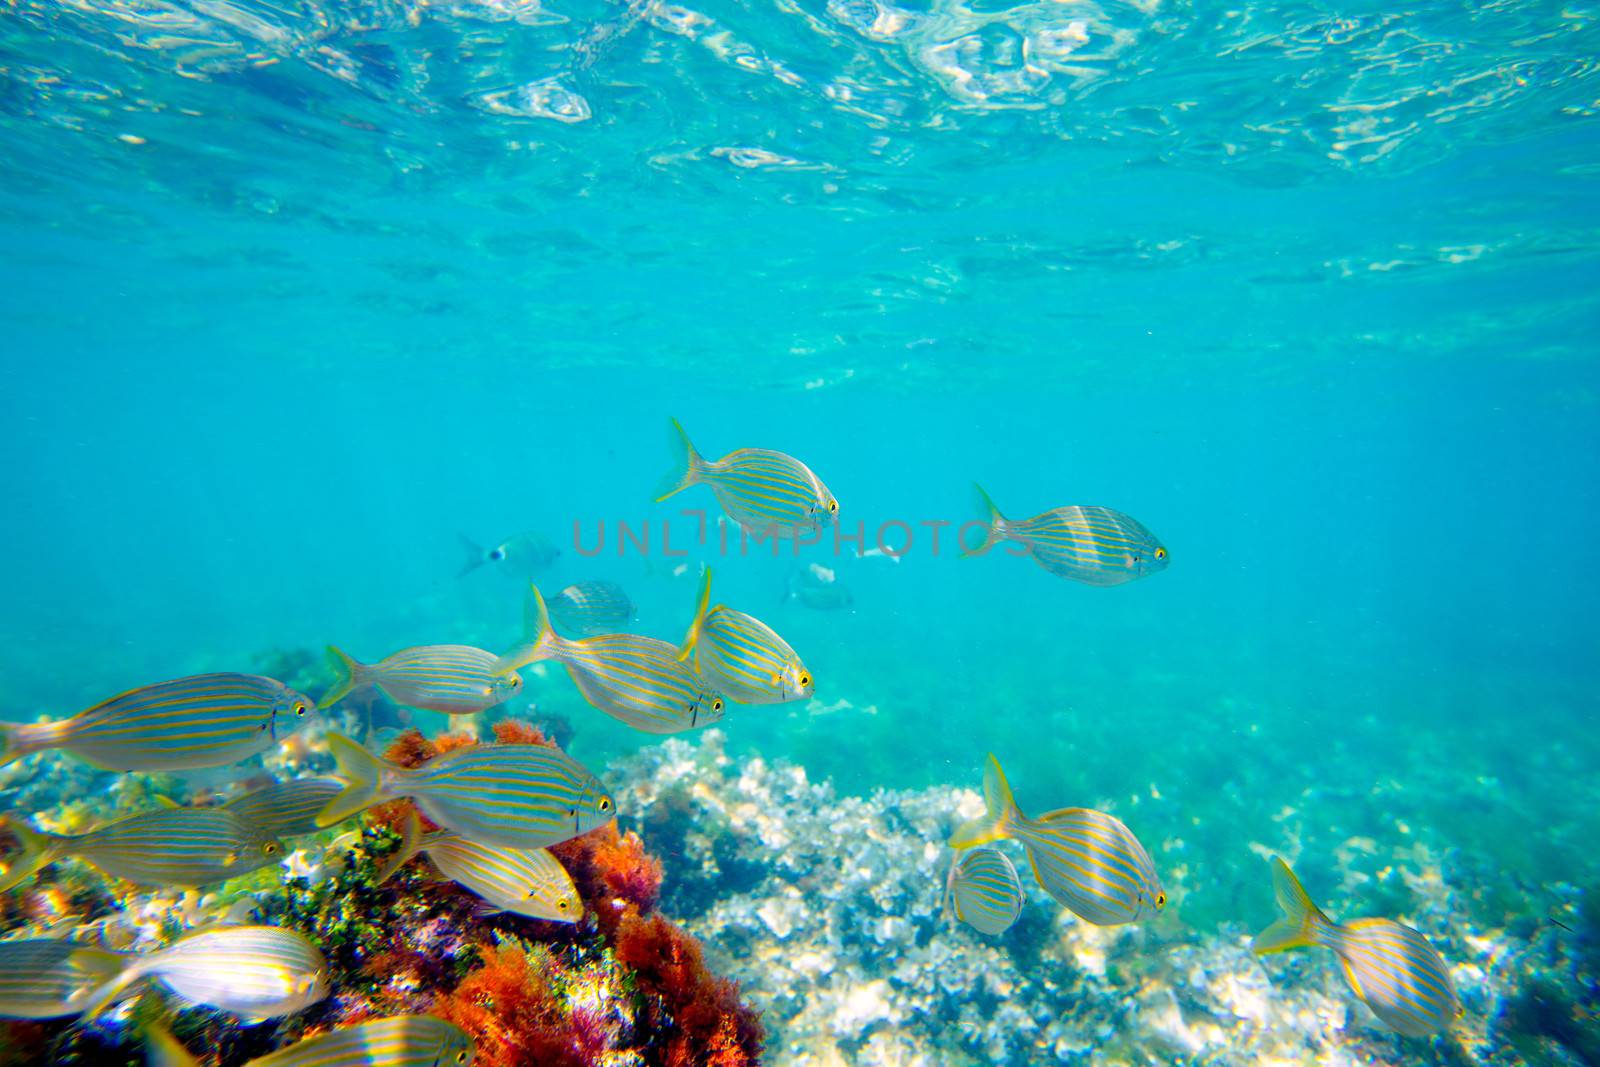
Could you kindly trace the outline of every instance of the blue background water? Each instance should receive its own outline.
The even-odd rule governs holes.
[[[1002,555],[962,562],[920,537],[905,561],[837,561],[856,608],[843,614],[780,603],[794,560],[716,559],[717,596],[775,624],[809,660],[825,710],[739,709],[725,724],[735,749],[796,757],[849,790],[974,780],[984,751],[1004,753],[1026,807],[1162,794],[1155,836],[1183,832],[1227,782],[1240,797],[1213,833],[1237,851],[1289,797],[1326,795],[1319,819],[1381,834],[1403,816],[1488,857],[1531,835],[1554,849],[1525,861],[1529,881],[1592,876],[1597,759],[1600,364],[1597,12],[1541,2],[1487,8],[1284,5],[1219,14],[1186,6],[801,4],[677,6],[131,4],[98,12],[28,0],[0,20],[0,456],[1,709],[10,718],[67,713],[123,688],[200,669],[252,669],[271,650],[337,643],[366,659],[422,641],[506,645],[520,635],[521,586],[486,570],[458,580],[458,530],[484,542],[536,528],[567,548],[546,586],[595,575],[621,579],[643,606],[642,629],[675,637],[689,619],[694,584],[625,558],[577,559],[572,524],[659,522],[714,503],[704,488],[652,506],[674,414],[708,455],[757,444],[801,455],[840,497],[845,524],[969,518],[975,477],[1016,518],[1069,502],[1109,504],[1141,518],[1172,550],[1167,573],[1114,590],[1076,586]],[[552,673],[527,694],[576,721],[579,754],[596,764],[645,740],[601,719]],[[1416,779],[1427,795],[1367,798],[1373,783]],[[1493,811],[1462,811],[1492,781]]]

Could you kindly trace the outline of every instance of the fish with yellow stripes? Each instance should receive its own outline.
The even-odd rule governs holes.
[[[34,724],[0,723],[0,766],[31,752],[59,748],[98,768],[116,771],[191,770],[229,765],[263,752],[291,734],[314,705],[309,698],[273,679],[233,672],[193,676],[146,686],[115,696],[68,719]]]
[[[126,964],[118,975],[95,992],[83,1013],[90,1020],[129,995],[140,981],[153,980],[190,1005],[214,1008],[256,1022],[298,1012],[324,999],[329,994],[328,965],[321,951],[299,932],[270,926],[243,925],[209,927],[183,936],[164,947],[145,954]]]
[[[770,627],[751,616],[719,604],[709,608],[712,569],[705,568],[697,611],[678,657],[690,661],[705,680],[728,699],[740,704],[772,704],[811,698],[814,691],[812,675],[791,647]]]
[[[36,938],[0,942],[0,1018],[27,1019],[51,1019],[79,1014],[95,989],[118,974],[129,960],[125,955],[54,938]]]
[[[456,1025],[434,1016],[410,1015],[373,1019],[312,1037],[246,1062],[242,1067],[470,1067],[476,1052],[473,1039]],[[198,1060],[177,1041],[163,1023],[156,1022],[147,1028],[147,1067],[198,1067]]]
[[[986,813],[958,828],[948,843],[959,850],[1009,837],[1024,845],[1036,880],[1051,897],[1084,920],[1096,925],[1116,925],[1134,921],[1148,909],[1161,910],[1167,901],[1163,887],[1143,846],[1122,822],[1109,814],[1085,808],[1064,808],[1031,819],[1018,810],[1003,772],[995,757],[990,754],[983,781]]]
[[[1062,506],[1021,521],[1006,520],[981,486],[975,486],[985,518],[981,525],[983,536],[982,542],[962,552],[962,556],[980,556],[1002,541],[1015,541],[1044,569],[1055,575],[1098,586],[1114,586],[1164,570],[1169,562],[1169,552],[1148,529],[1130,516],[1109,508],[1094,506]]]
[[[615,802],[593,775],[558,748],[533,744],[492,744],[455,749],[414,769],[384,762],[344,735],[329,732],[327,740],[345,788],[318,816],[319,826],[331,826],[374,805],[408,796],[431,821],[482,844],[531,849],[554,845],[600,826],[615,817]]]
[[[613,581],[587,580],[569,585],[549,600],[547,605],[553,624],[569,634],[586,637],[617,633],[630,624],[637,614],[637,609],[622,587]]]
[[[78,835],[45,834],[13,816],[0,816],[0,829],[10,832],[22,846],[0,877],[0,891],[11,888],[44,867],[72,856],[84,860],[110,876],[148,887],[201,887],[228,880],[276,862],[282,850],[281,842],[223,808],[161,808],[136,814]]]
[[[298,779],[277,783],[234,797],[221,805],[222,810],[229,811],[274,838],[284,838],[315,833],[318,829],[317,816],[345,787],[338,778],[326,776]]]
[[[1313,903],[1288,865],[1275,856],[1271,861],[1274,894],[1285,916],[1254,937],[1251,949],[1261,955],[1300,947],[1319,946],[1333,950],[1352,990],[1384,1023],[1405,1036],[1422,1037],[1440,1031],[1464,1013],[1447,966],[1440,954],[1419,931],[1388,919],[1370,918],[1335,923]]]
[[[396,703],[448,714],[475,714],[506,701],[519,691],[524,681],[515,671],[496,675],[489,670],[498,658],[495,654],[475,647],[456,645],[433,645],[403,649],[374,664],[362,664],[335,646],[328,646],[339,677],[319,701],[319,707],[329,707],[355,689],[374,684]]]
[[[558,860],[546,849],[519,849],[479,844],[447,830],[424,834],[416,814],[412,811],[403,828],[401,846],[386,862],[373,884],[382,884],[416,855],[425,853],[441,874],[475,894],[482,901],[478,912],[485,915],[505,911],[555,922],[576,923],[584,909],[573,882]]]
[[[695,484],[708,484],[727,515],[743,529],[759,536],[796,537],[813,533],[837,518],[839,503],[814,472],[798,459],[781,452],[764,449],[739,449],[717,460],[705,460],[694,447],[680,423],[672,419],[681,463],[662,483],[655,498],[658,503]]]
[[[998,848],[976,847],[959,854],[952,864],[947,880],[945,907],[959,919],[985,935],[996,936],[1010,928],[1020,915],[1025,902],[1023,889],[1012,862]]]
[[[657,734],[679,733],[721,720],[726,702],[692,667],[681,660],[678,647],[656,638],[627,634],[604,635],[577,640],[564,639],[551,628],[546,605],[537,587],[530,587],[528,630],[533,639],[503,655],[493,669],[509,671],[539,660],[555,660],[563,664],[582,695],[592,706],[641,731]]]

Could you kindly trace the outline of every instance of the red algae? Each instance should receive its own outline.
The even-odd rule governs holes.
[[[590,832],[552,847],[551,851],[572,878],[580,896],[594,915],[603,933],[612,936],[625,907],[629,905],[642,914],[651,911],[659,899],[664,874],[661,862],[647,851],[641,838],[634,832],[620,833],[614,820]]]
[[[559,747],[538,728],[523,721],[506,719],[495,723],[492,728],[497,744],[535,744],[553,748]]]
[[[714,976],[705,964],[703,949],[693,936],[654,910],[662,891],[664,869],[637,832],[621,831],[615,821],[550,849],[571,877],[593,921],[571,926],[475,912],[465,890],[405,896],[390,883],[373,902],[409,912],[403,933],[372,945],[361,969],[377,986],[366,1001],[346,1005],[357,1012],[425,1010],[455,1023],[475,1038],[482,1067],[597,1067],[609,1053],[632,1051],[663,1067],[746,1067],[758,1063],[764,1032],[757,1013],[740,1001],[738,984]],[[481,743],[554,745],[538,728],[507,719],[494,725],[492,743],[458,732],[429,739],[414,729],[401,733],[389,747],[385,758],[399,766],[418,767],[446,752]],[[398,831],[414,807],[407,800],[372,808],[367,819]],[[617,979],[596,968],[604,958],[631,975],[637,996],[621,996]],[[593,988],[589,997],[573,997],[573,989]],[[609,943],[609,958],[598,951]]]
[[[603,1031],[598,1046],[594,1045],[594,1027],[586,1020],[577,1027],[565,1016],[545,970],[522,948],[504,943],[485,952],[483,965],[466,977],[454,991],[435,1000],[431,1013],[458,1025],[475,1039],[478,1053],[474,1063],[489,1067],[591,1067],[606,1048]]]
[[[636,974],[641,988],[653,994],[647,1009],[652,1027],[664,1032],[667,1067],[740,1067],[758,1063],[764,1032],[757,1013],[740,1001],[737,983],[712,975],[704,963],[702,948],[693,936],[660,915],[641,915],[629,906],[619,919],[614,944],[617,960]]]

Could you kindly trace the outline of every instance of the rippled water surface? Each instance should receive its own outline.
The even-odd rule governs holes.
[[[283,304],[319,298],[340,312],[311,328],[340,347],[403,354],[469,333],[485,349],[568,363],[619,359],[692,364],[764,384],[799,386],[857,375],[936,385],[990,374],[994,358],[1026,358],[1035,376],[1064,376],[1052,353],[1103,360],[1109,348],[1190,362],[1340,359],[1353,347],[1385,357],[1434,357],[1466,347],[1519,358],[1572,355],[1595,244],[1598,12],[1585,4],[1247,5],[1230,9],[1183,4],[791,2],[711,5],[504,2],[388,4],[62,3],[22,0],[0,22],[1,203],[17,273],[5,310],[22,330],[53,308],[91,298],[125,329],[204,330],[220,298],[241,328],[234,344],[282,354]],[[80,241],[127,243],[124,259],[150,266],[112,275]],[[390,336],[353,326],[403,312],[425,324]]]

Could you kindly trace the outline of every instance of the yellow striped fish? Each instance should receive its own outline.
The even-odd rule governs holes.
[[[709,485],[727,515],[748,532],[762,536],[794,537],[812,533],[837,517],[839,504],[824,484],[804,463],[784,453],[765,449],[740,449],[714,461],[706,461],[694,448],[682,426],[674,419],[672,423],[680,450],[682,471],[675,471],[665,479],[655,499],[658,503],[693,485],[703,483]]]
[[[469,646],[437,645],[409,648],[395,653],[376,664],[361,664],[335,646],[328,646],[340,676],[318,704],[326,709],[355,689],[374,684],[396,703],[448,714],[474,714],[501,703],[518,693],[524,680],[514,672],[493,675],[489,669],[498,659],[493,653]]]
[[[592,706],[639,730],[656,734],[670,734],[708,725],[722,718],[725,703],[721,695],[713,691],[693,668],[680,661],[678,648],[659,639],[627,634],[604,635],[575,641],[560,637],[550,626],[546,605],[537,587],[531,587],[529,629],[533,639],[506,654],[494,665],[496,670],[513,670],[534,661],[553,659],[564,664],[580,692]]]
[[[1032,820],[1019,811],[998,761],[991,754],[984,776],[986,814],[958,828],[948,843],[958,850],[1009,837],[1024,844],[1036,880],[1054,900],[1094,925],[1115,925],[1135,921],[1146,908],[1163,909],[1167,898],[1145,849],[1122,822],[1109,814],[1082,808],[1059,809]]]
[[[548,849],[517,849],[477,844],[446,830],[423,835],[420,822],[413,811],[405,824],[400,849],[389,858],[373,884],[382,884],[419,853],[426,853],[440,873],[480,897],[480,915],[506,911],[555,922],[574,923],[584,914],[581,900],[569,875]]]
[[[712,574],[709,566],[704,573],[697,612],[678,657],[690,661],[708,684],[736,703],[758,705],[808,699],[813,695],[813,678],[792,648],[777,633],[759,620],[720,604],[708,609]]]
[[[379,760],[351,739],[334,732],[326,736],[346,789],[319,814],[318,825],[331,826],[376,804],[408,796],[431,821],[482,844],[531,849],[557,844],[602,825],[615,817],[614,801],[595,777],[559,749],[542,745],[494,744],[452,750],[413,770]]]
[[[1141,523],[1120,512],[1099,506],[1069,506],[1056,508],[1029,519],[1015,522],[1005,519],[980,485],[975,487],[986,516],[983,541],[974,548],[962,551],[964,556],[982,555],[1003,539],[1021,543],[1035,562],[1052,574],[1099,586],[1113,586],[1166,569],[1169,561],[1168,550]]]
[[[317,816],[344,788],[343,782],[333,777],[312,777],[273,784],[230,799],[220,807],[258,828],[267,835],[278,839],[315,833],[318,829]]]
[[[1251,949],[1260,955],[1299,947],[1322,946],[1335,952],[1351,989],[1384,1023],[1405,1036],[1423,1037],[1443,1029],[1464,1013],[1444,959],[1425,937],[1416,930],[1387,919],[1360,919],[1341,924],[1333,921],[1315,905],[1289,867],[1275,856],[1271,862],[1275,897],[1285,916],[1254,938]]]
[[[128,960],[123,954],[82,946],[66,940],[43,938],[0,942],[0,1018],[47,1019],[79,1014],[94,989],[118,974]]]
[[[980,847],[961,853],[953,863],[947,881],[945,906],[958,918],[983,934],[997,936],[1010,928],[1021,914],[1025,898],[1019,878],[1009,859],[997,849]]]
[[[453,1024],[433,1016],[413,1015],[375,1019],[313,1037],[247,1062],[243,1067],[469,1067],[476,1053],[472,1038]],[[178,1043],[165,1026],[159,1023],[148,1026],[147,1067],[198,1067],[198,1061]]]
[[[283,849],[279,841],[221,808],[160,808],[118,820],[81,835],[58,836],[40,832],[19,819],[0,815],[0,828],[10,831],[22,846],[0,878],[0,891],[13,887],[43,867],[69,857],[82,859],[110,876],[148,887],[201,887],[231,879],[275,862]]]
[[[314,704],[308,698],[273,679],[243,674],[220,673],[189,677],[142,687],[102,702],[69,719],[35,724],[0,723],[0,766],[29,753],[58,747],[98,768],[116,771],[187,770],[222,766],[238,762],[264,751],[291,734]]]
[[[637,609],[620,585],[611,581],[592,580],[571,584],[550,599],[547,606],[553,623],[563,631],[582,637],[596,636],[621,632],[636,617]]]
[[[301,933],[269,926],[218,926],[187,934],[163,948],[148,953],[123,967],[120,974],[95,992],[83,1015],[91,1020],[127,996],[138,983],[149,978],[190,1004],[218,1009],[255,1022],[298,1012],[328,996],[328,965],[322,953]]]

